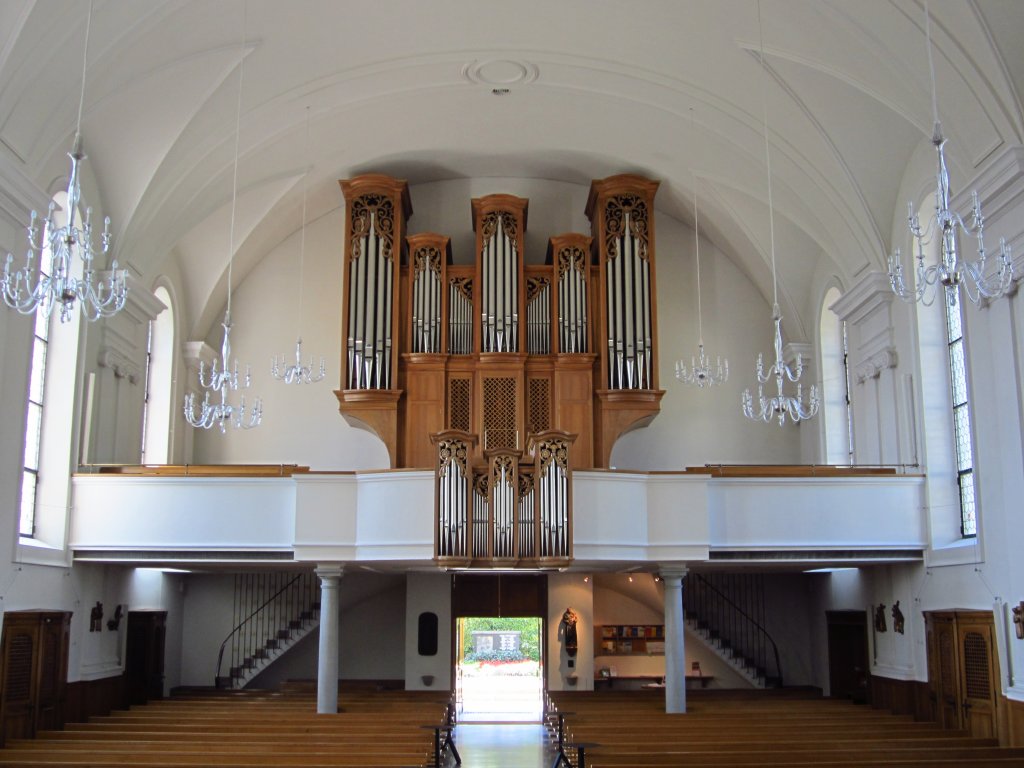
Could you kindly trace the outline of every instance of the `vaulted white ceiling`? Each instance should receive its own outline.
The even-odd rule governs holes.
[[[810,327],[811,275],[831,273],[848,284],[870,269],[880,269],[902,215],[908,165],[932,132],[922,6],[915,0],[761,0],[767,72],[761,69],[755,0],[528,0],[511,4],[480,0],[247,0],[95,0],[83,130],[96,197],[114,221],[117,254],[148,284],[173,261],[186,274],[191,331],[201,336],[219,314],[227,264],[226,221],[230,206],[239,61],[244,54],[235,281],[298,228],[303,176],[308,172],[311,219],[342,204],[336,181],[364,171],[382,171],[418,183],[461,177],[526,177],[583,183],[614,173],[635,171],[661,180],[659,210],[690,222],[696,177],[704,231],[770,297],[764,117],[768,113],[780,275],[798,326]],[[931,6],[939,100],[954,184],[966,184],[1006,147],[1020,145],[1024,131],[1024,3],[1017,0],[933,0]],[[74,128],[88,3],[81,0],[0,0],[0,150],[48,192],[59,189]],[[311,111],[310,146],[305,143],[305,107]]]

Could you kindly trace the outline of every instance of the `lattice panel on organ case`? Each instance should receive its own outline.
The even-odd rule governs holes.
[[[483,385],[483,424],[484,448],[517,448],[516,414],[516,379],[511,377],[484,378]]]
[[[449,381],[449,428],[469,432],[471,427],[470,410],[470,380],[466,379],[456,378]]]
[[[531,378],[528,383],[527,404],[527,428],[529,432],[534,434],[551,429],[551,400],[550,381],[545,378]]]

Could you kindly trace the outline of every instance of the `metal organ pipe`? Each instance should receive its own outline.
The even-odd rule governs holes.
[[[630,227],[630,218],[628,212],[624,216],[623,232],[616,240],[616,253],[614,258],[609,258],[606,269],[609,313],[608,322],[608,345],[609,387],[613,389],[642,389],[651,387],[652,355],[650,264],[645,254],[643,241],[636,237]]]
[[[370,212],[368,232],[359,236],[357,247],[359,255],[350,265],[349,302],[349,328],[347,341],[348,387],[352,389],[390,388],[391,379],[392,317],[392,301],[394,281],[394,261],[383,250],[383,243],[376,230],[375,215]]]

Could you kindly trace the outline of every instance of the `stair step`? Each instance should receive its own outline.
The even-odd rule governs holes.
[[[250,670],[256,667],[254,658],[250,656],[245,658],[242,664],[242,668],[246,670]]]
[[[266,641],[265,646],[266,650],[275,650],[279,649],[279,640],[276,638],[271,638]]]
[[[215,687],[218,689],[230,689],[233,685],[233,678],[230,676],[217,676],[215,679]]]
[[[302,620],[292,620],[288,623],[290,630],[297,630],[302,629]]]
[[[280,629],[277,634],[278,640],[286,640],[290,639],[291,635],[290,630],[286,629]]]
[[[254,658],[256,659],[263,660],[269,658],[270,654],[268,652],[266,648],[258,648],[254,653]]]
[[[319,612],[321,608],[321,604],[320,601],[315,601],[310,604],[310,608],[315,611]]]

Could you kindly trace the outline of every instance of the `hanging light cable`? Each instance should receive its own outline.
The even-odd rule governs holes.
[[[801,377],[803,372],[802,357],[797,354],[795,368],[783,362],[783,346],[781,330],[781,314],[778,301],[777,275],[774,236],[774,221],[770,153],[768,136],[767,89],[767,69],[764,56],[760,1],[757,5],[760,48],[760,59],[766,87],[762,89],[764,138],[768,181],[768,196],[771,260],[773,285],[774,363],[765,371],[763,364],[763,357],[759,352],[756,369],[758,392],[756,403],[748,388],[742,392],[742,407],[744,415],[751,419],[767,423],[775,419],[781,427],[785,423],[787,415],[795,422],[813,417],[818,412],[819,404],[816,385],[811,384],[808,404],[803,403]],[[786,380],[797,385],[796,396],[790,396],[783,393]],[[766,396],[763,385],[774,379],[776,386],[776,395]]]
[[[701,283],[697,182],[696,174],[693,174],[694,188],[694,225],[697,283],[698,327],[698,355],[692,358],[689,370],[681,359],[677,361],[675,367],[676,378],[682,382],[703,388],[723,383],[729,378],[728,360],[717,356],[714,368],[705,353],[702,326]]]
[[[80,228],[75,217],[83,205],[80,186],[81,163],[87,158],[82,148],[81,124],[83,109],[93,2],[90,2],[86,25],[80,96],[73,147],[70,153],[71,167],[67,190],[66,223],[59,227],[55,219],[56,204],[51,200],[40,239],[37,210],[32,210],[27,232],[28,246],[24,266],[13,271],[13,255],[8,252],[0,284],[0,290],[7,305],[26,315],[41,311],[48,320],[55,306],[60,305],[60,322],[69,321],[76,302],[80,305],[83,316],[92,321],[114,315],[124,307],[128,291],[127,269],[119,269],[116,258],[111,261],[109,271],[97,271],[94,261],[97,255],[92,242],[91,207],[85,205],[85,217]],[[110,216],[104,218],[99,255],[106,255],[110,247]],[[76,276],[75,256],[81,260],[81,277]],[[33,266],[37,255],[39,260],[38,270]]]
[[[906,286],[899,247],[889,257],[888,270],[892,291],[903,300],[931,306],[941,284],[951,306],[955,305],[960,286],[972,302],[978,303],[982,297],[989,299],[1001,297],[1014,281],[1010,246],[1001,237],[996,272],[989,273],[983,237],[984,222],[976,190],[972,194],[971,225],[966,224],[958,213],[951,210],[949,177],[944,154],[945,139],[938,114],[936,82],[930,32],[930,17],[927,0],[924,5],[926,42],[931,86],[933,129],[932,143],[936,148],[938,164],[935,198],[935,212],[923,229],[912,202],[908,202],[908,226],[916,244],[916,286]],[[973,261],[959,259],[957,247],[957,230],[977,241],[978,258]],[[926,267],[924,248],[935,237],[939,238],[940,249],[939,262]]]
[[[312,356],[308,366],[302,364],[302,344],[301,331],[303,299],[304,254],[307,205],[307,183],[309,171],[307,163],[307,171],[303,178],[302,223],[300,241],[300,260],[298,280],[298,301],[297,314],[299,327],[295,347],[295,364],[285,365],[284,355],[279,359],[275,356],[272,362],[272,374],[275,379],[283,381],[287,384],[317,383],[325,378],[325,360],[321,356],[318,372],[314,372],[314,360]],[[306,117],[305,140],[307,151],[309,153],[309,107],[306,106]]]
[[[237,407],[228,403],[228,391],[239,389],[238,361],[234,361],[233,368],[229,367],[231,354],[230,335],[232,329],[231,310],[235,220],[237,199],[241,103],[242,88],[244,77],[245,43],[245,4],[243,0],[243,41],[239,67],[239,83],[237,100],[231,211],[229,230],[229,256],[226,311],[222,325],[224,333],[221,351],[220,367],[216,359],[212,364],[209,377],[205,376],[205,365],[201,361],[198,376],[200,388],[205,390],[203,401],[196,410],[196,395],[193,391],[186,394],[183,412],[187,421],[192,427],[210,429],[216,424],[223,435],[229,426],[242,429],[250,429],[260,425],[262,414],[262,400],[257,397],[248,412],[243,394]],[[248,365],[240,388],[247,389],[251,383],[250,369]],[[211,402],[211,393],[219,393],[219,402]]]

